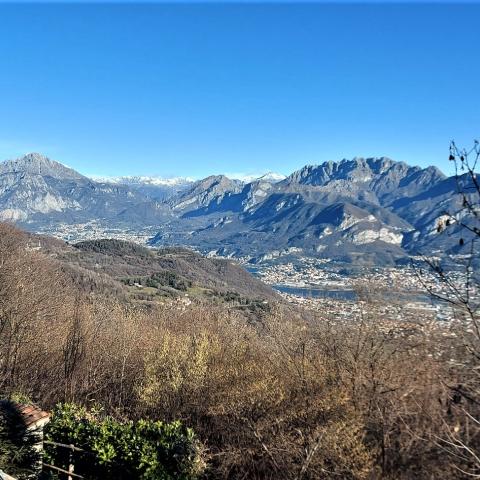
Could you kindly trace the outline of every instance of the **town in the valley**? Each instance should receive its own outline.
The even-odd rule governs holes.
[[[396,320],[408,318],[415,322],[422,322],[432,320],[447,322],[455,319],[455,310],[447,300],[451,295],[451,286],[446,285],[432,270],[424,257],[414,257],[403,265],[378,267],[367,266],[355,267],[350,264],[343,264],[320,258],[290,257],[275,261],[252,264],[246,258],[230,259],[242,264],[247,270],[278,291],[282,297],[291,303],[317,312],[321,312],[322,316],[334,318],[338,321],[357,319],[362,316],[367,301],[370,309],[374,304],[384,320]],[[154,232],[154,228],[137,231],[103,226],[100,222],[94,221],[73,226],[59,224],[52,228],[47,228],[42,232],[72,243],[99,238],[114,238],[146,245]],[[459,268],[449,273],[449,277],[460,291],[465,283],[465,269]]]

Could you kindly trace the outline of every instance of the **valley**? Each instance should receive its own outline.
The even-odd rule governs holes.
[[[144,179],[92,180],[36,153],[0,165],[0,289],[0,384],[9,400],[19,394],[53,412],[46,438],[68,445],[74,441],[101,457],[104,445],[120,459],[119,472],[111,461],[77,462],[82,475],[90,470],[95,478],[157,478],[179,478],[178,471],[188,471],[186,478],[239,478],[275,478],[281,467],[289,478],[302,478],[306,452],[323,443],[305,478],[332,478],[316,474],[329,468],[340,478],[370,478],[363,472],[386,471],[373,478],[412,479],[412,472],[455,471],[437,443],[411,439],[446,436],[466,417],[462,410],[452,416],[447,382],[460,392],[472,378],[472,352],[464,347],[478,343],[478,257],[472,253],[476,215],[458,217],[444,213],[451,208],[463,214],[466,197],[457,197],[456,183],[433,168],[422,169],[384,159],[357,159],[303,168],[285,179],[263,178],[246,183],[220,175],[172,187]],[[163,473],[150,477],[130,476],[123,464],[141,472],[145,467],[136,443],[156,442],[150,462]],[[97,432],[115,428],[117,436],[78,435],[87,423]],[[45,451],[66,472],[67,462],[47,443]],[[399,446],[384,452],[389,465],[383,467],[377,453],[385,441]],[[160,449],[157,438],[174,433],[172,448]],[[131,434],[150,425],[156,434]],[[177,455],[179,440],[190,450]],[[173,463],[166,477],[163,468],[172,458]],[[461,218],[459,224],[446,224],[452,218]]]
[[[40,154],[35,153],[0,164],[0,219],[13,221],[29,231],[58,238],[72,245],[85,245],[103,238],[133,242],[148,248],[186,247],[212,259],[234,260],[282,295],[290,303],[316,308],[328,304],[329,311],[349,313],[359,299],[358,288],[395,291],[396,299],[422,310],[441,311],[441,319],[450,319],[444,308],[433,305],[430,296],[425,294],[427,282],[440,296],[445,293],[429,270],[419,273],[424,258],[461,257],[462,251],[453,232],[443,234],[437,229],[445,220],[447,210],[452,215],[461,210],[461,198],[456,193],[458,186],[454,178],[447,178],[435,167],[414,167],[386,158],[359,158],[306,166],[288,176],[268,174],[257,179],[237,180],[218,174],[196,181],[190,178],[162,179],[158,177],[133,176],[91,179]],[[137,296],[157,296],[158,291],[134,281],[129,288]],[[204,290],[195,287],[191,292],[195,297]]]
[[[206,255],[233,258],[255,265],[273,260],[288,262],[290,257],[329,260],[352,265],[376,267],[404,264],[415,255],[462,254],[462,248],[452,235],[437,233],[438,227],[449,215],[456,216],[462,209],[462,198],[457,193],[459,186],[453,177],[448,178],[435,167],[419,168],[385,158],[357,158],[304,167],[284,178],[272,174],[247,182],[228,178],[224,175],[213,175],[201,180],[181,179],[171,182],[145,177],[134,177],[94,180],[36,153],[0,164],[0,219],[14,222],[30,231],[56,236],[70,242],[106,237],[118,238],[156,246],[187,246]],[[468,189],[469,178],[465,176],[458,180]]]
[[[412,313],[417,312],[418,318],[425,322],[425,317],[444,322],[452,321],[455,317],[455,312],[440,298],[449,296],[449,289],[441,283],[435,274],[422,268],[421,258],[417,260],[417,265],[378,268],[353,268],[348,265],[309,259],[304,259],[297,263],[274,264],[250,268],[246,268],[280,293],[290,303],[320,312],[332,318],[343,318],[356,321],[362,310],[362,303],[375,301],[385,307],[381,314],[392,321],[397,321],[405,316],[405,309]],[[465,276],[462,271],[452,272],[452,278],[459,289],[465,282]],[[431,289],[438,298],[428,294],[427,289]],[[478,296],[471,301],[480,301]]]

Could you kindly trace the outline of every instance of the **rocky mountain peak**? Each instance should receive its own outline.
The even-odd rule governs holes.
[[[26,174],[53,177],[54,178],[67,180],[68,179],[86,179],[83,176],[74,170],[39,153],[29,153],[16,159],[6,161],[0,164],[0,174],[5,174],[9,173],[14,174]]]
[[[190,208],[206,207],[209,203],[213,201],[218,204],[227,195],[241,192],[243,184],[237,180],[232,180],[224,175],[213,175],[196,182],[188,189],[183,193],[177,197],[171,199],[169,203],[175,210],[181,210],[187,207]]]
[[[435,167],[429,167],[425,169],[418,167],[412,167],[402,162],[397,162],[387,157],[355,157],[352,159],[344,159],[338,162],[328,161],[318,165],[308,165],[290,175],[285,181],[287,184],[299,184],[317,186],[324,186],[333,181],[338,181],[342,180],[357,183],[366,183],[382,181],[386,181],[397,186],[403,179],[422,171],[422,176],[428,177],[429,181],[438,180],[445,178],[441,172]]]

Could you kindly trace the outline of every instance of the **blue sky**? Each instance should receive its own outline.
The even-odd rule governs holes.
[[[30,151],[40,151],[85,173],[100,175],[151,174],[199,177],[222,172],[256,173],[272,170],[287,174],[305,164],[362,156],[387,156],[413,164],[434,164],[448,172],[448,145],[451,138],[468,147],[480,134],[480,4],[355,3],[255,4],[151,4],[37,4],[0,4],[0,159],[11,158]]]

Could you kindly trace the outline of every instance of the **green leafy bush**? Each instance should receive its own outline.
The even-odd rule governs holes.
[[[165,423],[158,421],[120,422],[108,416],[103,417],[99,411],[90,410],[71,404],[61,404],[56,407],[46,431],[46,439],[65,444],[73,444],[87,452],[75,452],[73,458],[76,472],[90,479],[100,479],[187,480],[197,478],[204,468],[204,464],[201,458],[199,444],[192,430],[185,427],[179,422]],[[46,461],[64,469],[68,466],[70,453],[67,449],[46,445]]]

